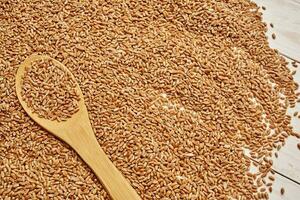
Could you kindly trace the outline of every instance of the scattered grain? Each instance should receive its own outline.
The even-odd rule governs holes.
[[[22,109],[16,97],[14,89],[15,81],[14,76],[19,64],[32,53],[46,54],[63,63],[71,70],[82,90],[96,136],[104,151],[144,199],[227,199],[255,199],[258,195],[268,199],[267,192],[261,193],[255,183],[257,178],[266,177],[270,174],[271,162],[263,162],[264,156],[269,161],[275,143],[279,145],[285,141],[283,134],[294,135],[286,112],[289,105],[294,106],[296,100],[295,85],[286,63],[276,50],[271,49],[265,36],[267,27],[261,20],[261,14],[256,4],[248,0],[236,1],[162,1],[148,2],[137,0],[120,2],[116,1],[33,1],[5,1],[0,6],[0,66],[0,76],[5,78],[0,82],[0,104],[6,105],[5,111],[0,113],[0,157],[0,195],[13,199],[46,199],[47,194],[55,195],[58,199],[109,199],[107,194],[92,172],[69,147],[35,124]],[[242,151],[245,146],[255,155],[260,172],[248,175],[251,161]],[[286,97],[287,105],[282,105],[279,100],[280,93]],[[269,126],[277,132],[271,137]],[[261,188],[268,182],[260,180]]]

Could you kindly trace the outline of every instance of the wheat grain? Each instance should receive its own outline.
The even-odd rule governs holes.
[[[266,26],[261,20],[261,15],[256,4],[247,0],[222,2],[208,1],[198,2],[194,1],[174,2],[161,1],[147,2],[137,0],[120,2],[114,1],[12,1],[6,0],[0,4],[0,78],[0,137],[0,196],[18,199],[45,199],[54,196],[58,199],[108,199],[106,192],[93,174],[71,149],[35,124],[22,109],[15,94],[15,73],[19,64],[32,53],[45,54],[60,61],[73,73],[83,92],[93,128],[101,146],[112,161],[144,199],[242,199],[268,198],[267,192],[260,193],[259,189],[268,184],[266,180],[271,172],[270,152],[284,145],[287,136],[297,136],[290,125],[291,118],[285,113],[290,106],[294,106],[299,94],[294,93],[297,87],[284,59],[273,49],[269,48],[266,36]],[[245,147],[258,162],[254,163],[260,170],[256,173],[250,173],[251,160],[243,152]],[[285,106],[280,101],[279,94],[285,95]],[[273,127],[273,135],[268,127]]]

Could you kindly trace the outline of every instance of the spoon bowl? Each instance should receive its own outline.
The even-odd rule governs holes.
[[[74,81],[76,79],[71,72],[60,62],[48,56],[42,55],[32,55],[26,59],[19,67],[16,76],[16,91],[18,99],[27,114],[39,125],[71,146],[94,172],[112,199],[117,200],[138,200],[140,197],[121,173],[113,164],[99,145],[94,134],[89,118],[87,109],[84,102],[84,98],[81,90],[77,82],[75,81],[76,85],[76,89],[80,99],[78,103],[79,109],[78,111],[65,121],[53,121],[40,117],[30,109],[22,98],[21,92],[22,90],[23,79],[26,67],[30,67],[32,62],[40,60],[51,59],[55,65],[59,66],[69,74]]]

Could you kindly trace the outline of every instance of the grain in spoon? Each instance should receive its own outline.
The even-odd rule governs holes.
[[[113,200],[139,200],[140,197],[121,173],[112,163],[99,145],[97,141],[90,123],[82,92],[72,73],[61,63],[56,60],[44,55],[32,55],[25,60],[19,67],[16,77],[16,88],[17,96],[22,106],[28,115],[37,123],[45,129],[70,145],[90,167],[94,172]],[[78,97],[78,103],[76,112],[69,116],[62,118],[65,120],[56,120],[43,117],[37,113],[34,109],[29,107],[27,102],[25,102],[22,95],[22,91],[25,69],[30,68],[33,62],[34,63],[43,60],[49,60],[61,69],[62,69],[73,79]]]

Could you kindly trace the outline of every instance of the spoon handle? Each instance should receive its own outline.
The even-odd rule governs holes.
[[[114,200],[139,200],[141,199],[134,189],[121,173],[114,165],[107,156],[98,143],[95,136],[90,127],[78,127],[72,134],[72,136],[68,137],[68,142],[73,148],[80,156],[89,166],[94,172],[110,196]]]

